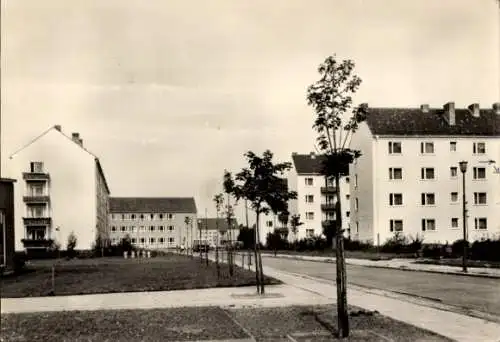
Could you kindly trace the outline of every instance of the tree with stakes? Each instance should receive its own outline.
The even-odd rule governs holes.
[[[223,204],[223,195],[219,193],[219,194],[215,195],[213,199],[215,203],[216,209],[216,224],[217,236],[215,254],[216,262],[217,274],[219,278],[220,276],[219,253],[219,214],[221,210],[221,208]],[[207,222],[204,223],[207,224]]]
[[[335,228],[334,232],[336,249],[338,330],[341,338],[349,336],[349,322],[347,308],[346,277],[340,196],[340,178],[348,174],[349,166],[353,161],[361,156],[361,151],[349,149],[351,138],[361,122],[365,120],[368,113],[368,106],[364,104],[354,108],[352,97],[360,86],[361,80],[354,72],[355,63],[351,60],[338,61],[335,54],[326,58],[320,65],[318,69],[320,79],[308,87],[307,94],[308,105],[312,106],[316,115],[313,126],[318,135],[317,140],[320,150],[324,155],[322,172],[325,177],[325,181],[333,179],[335,183],[336,204],[335,209]],[[352,116],[347,118],[348,112],[352,112]]]
[[[289,200],[297,198],[297,193],[293,191],[289,191],[284,185],[284,181],[283,176],[286,171],[290,170],[292,165],[289,162],[273,164],[273,154],[270,150],[266,150],[261,157],[250,151],[244,154],[249,165],[236,174],[233,183],[232,193],[237,200],[243,198],[249,201],[256,214],[255,241],[254,248],[257,284],[257,292],[263,295],[265,290],[264,285],[264,279],[260,249],[260,238],[259,234],[260,224],[259,219],[261,214],[266,214],[272,212],[279,212],[286,208],[286,204]]]
[[[233,214],[233,208],[230,200],[231,196],[234,192],[235,183],[232,177],[231,173],[226,170],[225,169],[223,179],[223,184],[224,192],[226,193],[227,197],[226,213],[227,225],[229,239],[228,252],[228,256],[229,270],[230,276],[233,276],[234,269],[233,268],[233,250],[232,226],[231,226]]]

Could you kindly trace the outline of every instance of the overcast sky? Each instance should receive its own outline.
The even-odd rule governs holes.
[[[391,0],[249,0],[179,1],[105,0],[3,0],[2,6],[2,159],[53,124],[61,124],[65,133],[80,132],[86,146],[100,157],[113,196],[195,196],[199,212],[214,214],[211,198],[218,191],[224,168],[237,170],[244,166],[243,152],[250,150],[260,153],[269,147],[280,161],[291,161],[291,151],[306,152],[313,150],[315,136],[311,128],[313,114],[305,99],[307,86],[317,79],[316,67],[330,54],[355,60],[357,73],[363,80],[355,102],[367,102],[371,106],[417,107],[423,102],[439,108],[447,101],[455,101],[457,107],[476,102],[487,108],[500,99],[499,73],[500,49],[498,0],[425,0],[413,1]]]

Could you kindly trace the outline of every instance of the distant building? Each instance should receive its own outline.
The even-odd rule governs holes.
[[[7,163],[6,175],[19,180],[15,188],[15,230],[16,236],[15,249],[34,252],[50,248],[53,242],[58,243],[62,249],[66,249],[68,237],[73,231],[77,238],[76,250],[88,250],[92,248],[98,237],[106,244],[109,240],[107,225],[108,199],[110,193],[99,158],[85,148],[79,133],[73,133],[70,137],[63,133],[59,125],[52,127],[11,155]]]
[[[14,219],[14,184],[15,180],[2,178],[0,181],[0,268],[5,271],[11,271],[13,268],[13,264],[15,252],[15,242]]]
[[[239,233],[239,227],[236,219],[231,219],[230,230],[228,227],[228,222],[226,218],[199,218],[198,221],[199,234],[201,234],[201,241],[208,242],[211,247],[225,245],[225,244],[237,241]],[[195,237],[195,243],[200,240],[200,237]]]
[[[117,244],[124,238],[128,236],[133,244],[140,248],[151,249],[172,249],[181,246],[189,246],[198,237],[197,224],[197,211],[194,198],[164,197],[111,197],[110,202],[110,208],[109,221],[112,244]]]
[[[305,224],[299,226],[297,235],[289,234],[289,239],[300,239],[310,237],[323,235],[323,230],[326,225],[333,224],[336,218],[335,213],[335,206],[337,201],[335,190],[335,183],[333,179],[326,180],[324,175],[322,175],[322,163],[325,157],[312,152],[307,154],[292,153],[293,166],[288,175],[288,185],[291,191],[297,191],[297,199],[290,201],[290,216],[296,214],[300,214],[300,221]],[[347,237],[350,233],[350,191],[349,187],[350,177],[346,176],[341,178],[340,183],[340,188],[342,219],[342,226]]]
[[[451,102],[440,108],[429,108],[428,104],[417,108],[370,108],[367,121],[361,124],[352,141],[351,147],[362,151],[362,155],[351,167],[351,217],[352,237],[375,244],[382,244],[397,233],[414,238],[418,236],[424,239],[424,243],[450,243],[463,238],[462,179],[459,162],[467,160],[466,189],[468,238],[472,240],[497,236],[500,232],[500,173],[494,172],[500,163],[500,103],[495,103],[491,109],[481,109],[477,103],[463,109],[455,109],[455,104]]]

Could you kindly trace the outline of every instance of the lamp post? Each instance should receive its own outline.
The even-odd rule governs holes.
[[[459,163],[460,171],[462,172],[463,178],[463,214],[463,253],[462,262],[463,272],[466,273],[467,271],[467,251],[468,247],[467,234],[467,218],[466,199],[465,176],[467,169],[467,161],[462,161],[460,162]]]

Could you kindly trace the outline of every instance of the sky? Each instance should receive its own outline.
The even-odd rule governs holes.
[[[212,196],[220,190],[224,168],[236,172],[245,166],[244,152],[251,150],[260,154],[267,148],[274,152],[276,161],[291,161],[291,152],[307,153],[314,150],[313,112],[306,102],[306,88],[318,79],[317,66],[329,55],[336,54],[339,59],[352,59],[356,64],[355,73],[364,80],[354,99],[356,103],[366,102],[373,107],[419,107],[423,102],[437,108],[452,100],[459,108],[477,102],[487,108],[500,100],[500,22],[498,0],[428,0],[412,1],[390,0],[240,0],[195,1],[191,0],[74,0],[3,0],[1,17],[1,67],[2,163],[13,152],[52,125],[60,124],[64,133],[79,132],[86,147],[99,157],[113,196],[195,196],[199,214],[215,215]],[[241,221],[241,206],[237,212]]]

